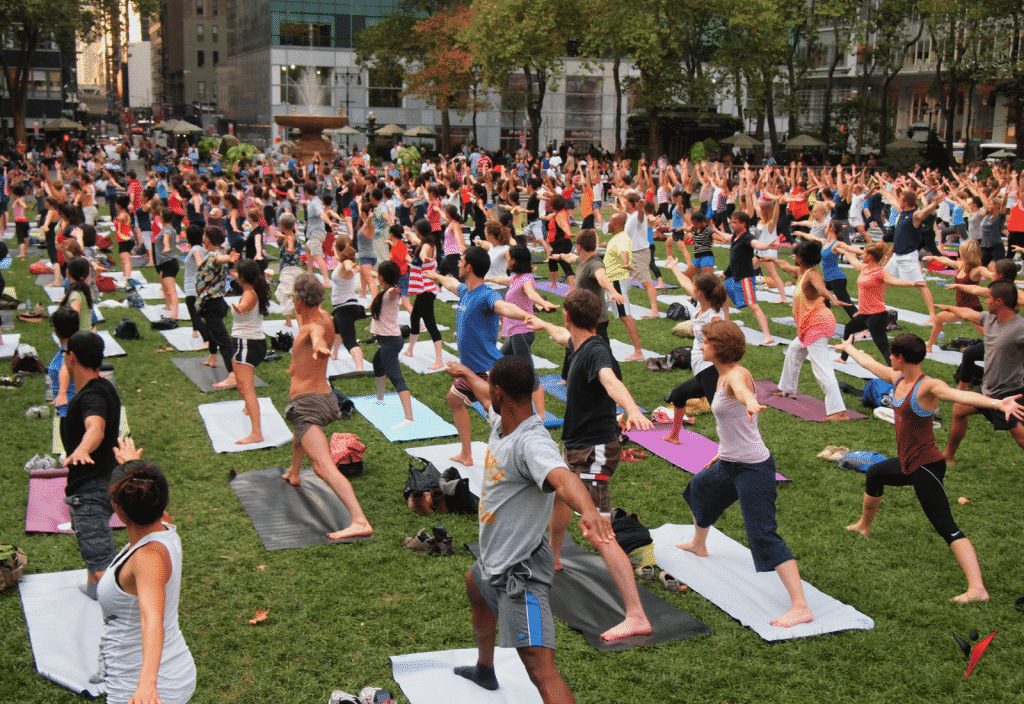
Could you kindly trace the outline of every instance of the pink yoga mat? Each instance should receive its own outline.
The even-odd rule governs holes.
[[[626,433],[627,437],[660,457],[693,474],[699,473],[718,453],[717,443],[699,434],[684,428],[680,432],[681,445],[676,445],[660,439],[669,433],[671,426],[663,424],[650,431],[630,431]],[[776,473],[776,481],[790,481],[780,474]]]
[[[66,530],[58,528],[61,524],[70,523],[71,519],[69,508],[63,501],[67,484],[67,476],[51,477],[34,477],[30,477],[25,527],[26,532],[73,534],[74,530]],[[110,522],[111,528],[124,528],[125,526],[116,515],[112,515]]]
[[[780,390],[776,383],[770,380],[756,380],[755,385],[757,399],[759,403],[808,421],[819,422],[824,422],[827,415],[824,402],[820,399],[797,392],[796,398],[782,397],[773,395]],[[862,414],[848,409],[848,414],[851,420],[868,418]]]
[[[553,289],[550,280],[537,279],[535,282],[535,289],[537,292],[542,294],[549,293],[563,297],[567,295],[571,289],[565,282],[557,282]]]

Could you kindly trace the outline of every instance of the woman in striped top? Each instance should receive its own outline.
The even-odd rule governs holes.
[[[434,303],[438,290],[436,281],[426,277],[423,273],[437,270],[437,251],[432,224],[427,219],[418,219],[415,224],[415,233],[410,232],[408,236],[410,241],[414,246],[412,260],[409,267],[409,295],[415,297],[410,318],[410,334],[408,347],[404,353],[410,357],[414,357],[414,348],[419,336],[421,318],[431,338],[435,349],[435,363],[428,368],[435,371],[443,368],[441,336],[436,324],[434,314]]]
[[[466,248],[465,239],[462,230],[463,219],[455,205],[450,203],[445,206],[445,215],[447,222],[444,237],[443,252],[445,257],[443,274],[458,278],[459,261]]]

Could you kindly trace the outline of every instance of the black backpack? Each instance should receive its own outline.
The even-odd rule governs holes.
[[[672,303],[669,307],[666,315],[669,319],[677,321],[685,321],[690,319],[689,309],[685,306],[679,303]]]
[[[422,468],[417,467],[414,463],[410,462],[408,469],[409,476],[404,489],[404,497],[407,501],[412,494],[416,490],[428,492],[431,490],[440,488],[441,474],[433,464],[421,458],[415,458],[424,464]]]
[[[123,318],[115,328],[113,333],[116,338],[124,340],[133,340],[142,339],[135,321],[129,318]]]
[[[271,344],[272,348],[282,352],[290,352],[294,343],[294,338],[293,333],[281,330],[273,337],[271,337]]]

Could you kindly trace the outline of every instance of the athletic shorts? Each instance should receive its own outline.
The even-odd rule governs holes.
[[[687,235],[686,231],[683,229],[672,230],[671,237],[674,242],[679,242],[684,243]]]
[[[649,248],[646,248],[632,252],[632,260],[634,271],[633,275],[637,281],[641,284],[652,281],[650,272],[651,256]]]
[[[15,226],[16,240],[19,245],[25,242],[27,242],[30,236],[30,223],[27,221],[16,221]]]
[[[1007,422],[1004,413],[996,409],[986,408],[982,409],[978,409],[981,414],[989,420],[995,430],[1009,430],[1022,423],[1015,417],[1011,416]],[[1014,391],[1003,397],[1011,397],[1020,394],[1024,394],[1024,387]]]
[[[120,240],[117,244],[118,246],[118,253],[131,253],[135,246],[135,241],[132,239],[121,242]]]
[[[628,293],[630,288],[627,281],[613,281],[613,286],[617,292],[623,295],[624,301],[621,305],[613,301],[609,300],[613,311],[618,318],[628,317],[632,317],[632,313],[630,299]]]
[[[478,400],[473,392],[469,383],[460,376],[451,384],[450,391],[460,398],[466,406],[471,406]],[[487,372],[476,373],[478,377],[486,381],[489,377]]]
[[[265,337],[258,339],[253,339],[233,338],[234,353],[232,357],[233,364],[244,364],[254,368],[264,361],[267,351],[267,345]]]
[[[554,557],[546,536],[528,558],[510,568],[503,574],[488,578],[484,576],[479,560],[473,564],[470,571],[473,580],[490,609],[497,617],[497,646],[508,648],[541,647],[555,649],[555,634],[554,623],[550,608],[549,592],[554,573]]]
[[[756,292],[756,285],[754,277],[749,277],[736,281],[736,282],[742,295],[742,299],[748,307],[751,307],[757,303]]]
[[[166,278],[175,278],[180,269],[180,263],[175,257],[154,266],[161,279]]]
[[[359,264],[362,265],[376,266],[378,260],[374,257],[359,257]]]
[[[317,393],[302,394],[291,399],[285,408],[285,418],[294,425],[294,436],[301,440],[309,429],[314,426],[322,430],[328,425],[339,417],[339,410],[336,396],[332,393],[323,394]]]
[[[322,229],[306,230],[306,240],[308,257],[318,256],[323,256],[323,247],[326,237],[326,230]]]
[[[397,285],[400,291],[401,297],[405,298],[409,298],[409,282],[410,278],[409,274],[400,275]]]
[[[894,254],[886,265],[885,269],[891,274],[904,281],[915,283],[924,281],[917,252],[916,251],[907,254],[899,255]]]
[[[707,255],[703,256],[694,258],[694,266],[700,268],[704,268],[708,267],[713,268],[715,265],[715,259],[714,255]]]
[[[588,489],[592,500],[599,511],[604,514],[610,514],[609,482],[617,467],[621,454],[621,447],[618,441],[601,445],[576,448],[565,448],[563,454],[567,467],[579,476],[581,480]]]

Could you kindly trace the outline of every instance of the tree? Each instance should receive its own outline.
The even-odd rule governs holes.
[[[615,94],[615,136],[614,149],[617,154],[622,148],[622,99],[624,91],[624,85],[621,75],[621,66],[631,47],[628,41],[629,31],[627,22],[628,16],[628,6],[616,0],[592,0],[588,5],[588,11],[584,17],[583,37],[580,43],[580,56],[584,58],[584,65],[591,68],[596,61],[613,60],[613,79]]]
[[[859,12],[860,0],[835,0],[831,3],[825,3],[819,7],[819,15],[825,23],[831,23],[833,54],[828,66],[823,106],[823,117],[819,139],[831,145],[834,141],[832,135],[833,130],[831,117],[832,109],[832,96],[835,72],[844,55],[849,51],[853,42],[853,29]],[[843,131],[842,136],[844,147],[838,151],[846,151],[847,134]]]
[[[1019,2],[1012,0],[989,0],[993,16],[997,18],[999,31],[995,35],[992,45],[998,47],[997,62],[999,81],[996,89],[998,94],[1006,96],[1008,103],[1008,116],[1014,127],[1016,143],[1016,158],[1024,161],[1024,11]]]
[[[29,86],[31,81],[31,70],[35,54],[42,42],[51,38],[64,39],[78,32],[87,32],[92,26],[93,16],[91,12],[84,10],[77,0],[0,0],[0,47],[13,49],[17,62],[8,64],[6,52],[0,49],[0,68],[3,72],[9,97],[16,142],[26,144],[27,138],[25,126]]]

